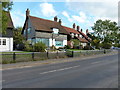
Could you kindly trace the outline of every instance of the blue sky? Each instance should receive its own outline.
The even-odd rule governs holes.
[[[84,33],[86,29],[92,30],[91,28],[94,24],[95,21],[99,19],[104,19],[102,20],[109,19],[117,22],[117,13],[118,15],[117,8],[118,2],[119,1],[115,0],[113,4],[113,2],[71,2],[68,0],[66,1],[68,2],[46,2],[48,1],[42,2],[12,2],[14,3],[13,7],[11,11],[11,14],[13,21],[15,27],[19,26],[23,26],[23,25],[25,21],[26,10],[28,7],[30,11],[30,15],[46,19],[53,20],[54,16],[58,16],[59,17],[57,18],[62,20],[62,25],[70,27],[72,27],[73,23],[77,23],[75,24],[78,25],[83,29]]]

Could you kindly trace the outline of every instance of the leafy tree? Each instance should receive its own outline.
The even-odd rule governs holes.
[[[74,42],[74,46],[80,45],[80,44],[79,40],[75,39],[70,40]]]
[[[97,20],[95,24],[94,22],[94,27],[93,25],[92,29],[100,40],[100,41],[108,43],[111,43],[116,41],[116,39],[119,29],[116,22],[113,22],[109,20],[103,20],[105,21],[99,20]]]
[[[92,46],[95,46],[96,50],[97,49],[101,48],[99,47],[100,45],[100,40],[96,38],[97,39],[94,39],[91,43]]]
[[[11,1],[7,2],[2,2],[2,17],[0,17],[1,18],[2,18],[1,20],[0,18],[0,23],[1,21],[2,20],[2,31],[0,31],[0,33],[5,34],[6,32],[7,24],[9,19],[6,13],[6,11],[10,11],[12,8],[13,2],[9,2]]]
[[[23,42],[25,39],[21,33],[22,29],[22,27],[18,27],[14,29],[13,34],[13,39],[14,47],[15,49],[18,44],[23,44]]]

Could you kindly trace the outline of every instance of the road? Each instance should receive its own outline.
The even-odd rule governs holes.
[[[53,64],[48,64],[40,66],[36,66],[24,68],[17,69],[3,70],[2,72],[3,78],[2,83],[3,81],[3,88],[118,88],[118,54],[114,54],[114,55],[100,57],[88,59],[83,60],[79,60],[70,62],[59,63]]]

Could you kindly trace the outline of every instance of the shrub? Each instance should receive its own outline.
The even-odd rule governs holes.
[[[92,47],[88,45],[87,45],[82,49],[87,50],[92,50]]]
[[[47,48],[45,44],[41,42],[37,42],[39,43],[36,43],[33,45],[34,51],[39,52],[45,52],[46,47]]]
[[[70,45],[66,45],[65,44],[64,49],[70,49]]]
[[[112,46],[120,48],[120,44],[115,44]]]
[[[32,45],[30,45],[29,41],[25,41],[27,42],[24,42],[24,50],[27,51],[33,51],[33,49]]]
[[[55,49],[56,51],[56,47],[53,45],[49,48],[54,51]]]
[[[112,45],[113,44],[107,43],[101,43],[101,47],[105,49],[110,49]]]

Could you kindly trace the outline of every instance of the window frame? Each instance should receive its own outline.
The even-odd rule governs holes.
[[[6,45],[6,39],[3,39],[2,41],[2,45]],[[4,43],[4,41],[5,41],[5,42]]]
[[[0,45],[2,45],[2,39],[0,39]]]

